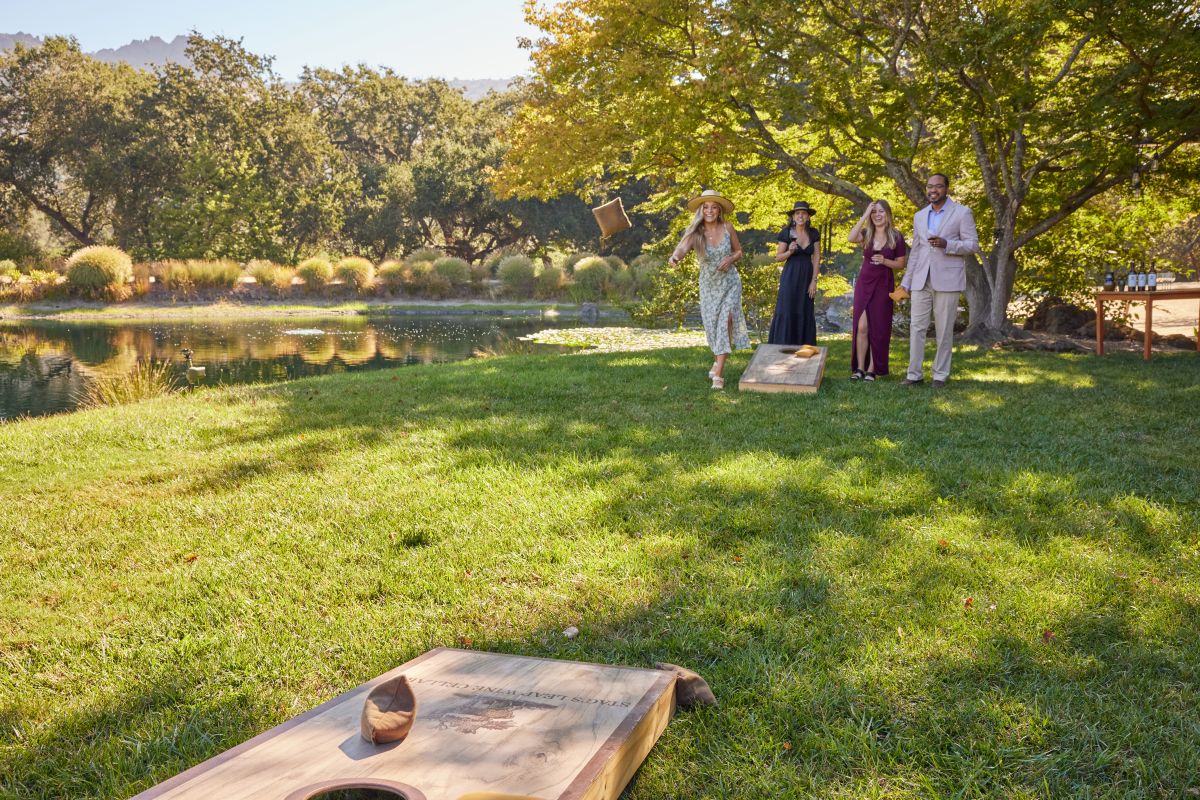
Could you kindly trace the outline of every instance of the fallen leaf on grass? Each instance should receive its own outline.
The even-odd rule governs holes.
[[[460,636],[458,640],[460,645],[464,647],[469,647],[473,644],[473,640],[469,637],[465,636]]]
[[[1048,643],[1056,637],[1054,633],[1050,628],[1045,628],[1042,632],[1041,637],[1044,643]]]
[[[963,605],[966,610],[972,610],[974,603],[973,597],[966,597],[963,601]]]
[[[184,561],[188,563],[194,563],[198,558],[198,554],[193,552],[194,553],[190,553],[184,557]]]
[[[949,541],[943,538],[937,542],[937,548],[939,552],[943,553],[948,552],[950,546]]]
[[[735,562],[741,562],[743,561],[743,557],[739,555],[736,555],[732,557]]]
[[[790,741],[785,741],[782,746],[785,751],[789,751],[792,749],[792,745]]]

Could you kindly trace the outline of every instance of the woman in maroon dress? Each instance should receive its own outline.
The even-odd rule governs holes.
[[[873,381],[877,375],[887,375],[894,304],[889,295],[894,289],[894,272],[904,268],[907,258],[906,242],[894,225],[890,204],[881,199],[869,204],[862,217],[849,232],[848,240],[852,243],[862,243],[864,247],[864,260],[855,285],[853,302],[852,363],[851,379]]]

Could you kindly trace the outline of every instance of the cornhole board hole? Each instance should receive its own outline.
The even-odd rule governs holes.
[[[674,710],[674,673],[660,671],[439,648],[424,654],[371,681],[136,796],[135,800],[304,800],[340,789],[376,789],[406,800],[457,800],[470,793],[485,792],[551,800],[616,800],[669,722]],[[404,673],[416,696],[416,720],[407,738],[395,744],[372,745],[360,737],[360,720],[364,699],[374,686]]]
[[[795,354],[799,347],[794,345],[760,344],[739,381],[739,391],[816,393],[822,380],[827,356],[827,347],[816,347],[817,353],[807,358],[797,358]]]

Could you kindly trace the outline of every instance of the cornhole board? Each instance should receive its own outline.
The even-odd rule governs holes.
[[[135,800],[303,800],[337,789],[368,788],[389,791],[406,800],[456,800],[471,792],[492,792],[552,800],[616,800],[669,722],[674,710],[674,673],[652,670],[440,648],[424,654],[371,681],[136,796]],[[376,685],[405,673],[418,703],[412,731],[403,742],[376,746],[360,738],[360,716],[365,696]]]
[[[739,391],[816,393],[822,381],[827,355],[827,348],[817,346],[818,353],[808,358],[795,358],[797,346],[786,345],[760,344],[739,381]]]

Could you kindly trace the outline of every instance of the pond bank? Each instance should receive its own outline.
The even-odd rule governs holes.
[[[301,303],[264,301],[235,303],[220,300],[212,302],[173,303],[169,302],[138,302],[109,304],[81,301],[0,305],[0,319],[15,320],[50,319],[68,321],[220,319],[280,317],[403,316],[497,316],[576,319],[583,317],[583,305],[567,303],[411,300],[405,301],[371,300],[321,302],[317,300]],[[617,307],[598,305],[597,318],[608,320],[628,320],[628,313]]]

